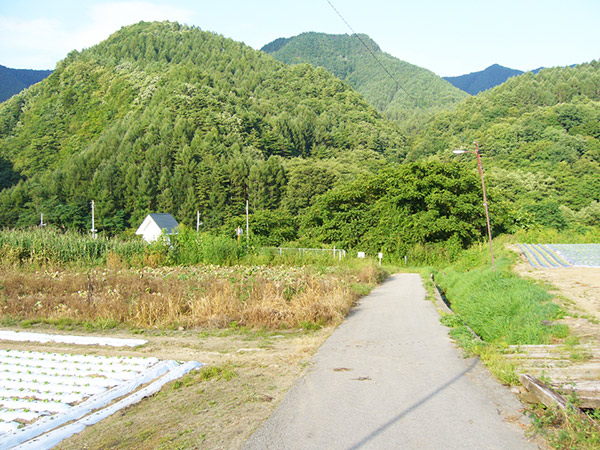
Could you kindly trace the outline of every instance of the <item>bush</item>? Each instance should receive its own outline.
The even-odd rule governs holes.
[[[224,236],[214,236],[207,233],[198,233],[188,227],[180,226],[178,234],[170,236],[168,247],[164,241],[161,245],[169,250],[168,264],[173,265],[193,265],[203,263],[207,264],[226,265],[233,265],[239,263],[246,253],[246,247],[235,240]]]

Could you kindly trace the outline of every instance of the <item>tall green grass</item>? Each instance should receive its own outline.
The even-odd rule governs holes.
[[[530,281],[522,279],[510,271],[506,260],[499,259],[495,272],[490,267],[466,271],[458,271],[453,268],[448,268],[437,273],[436,279],[451,303],[452,308],[485,342],[504,345],[523,344],[547,344],[555,338],[566,337],[567,331],[565,326],[551,323],[562,315],[560,308],[552,302],[552,296],[543,289]]]
[[[247,247],[230,238],[221,236],[216,236],[205,233],[197,233],[193,230],[183,226],[178,229],[178,233],[169,237],[168,240],[164,240],[154,243],[152,247],[154,251],[164,253],[166,265],[194,265],[203,263],[205,264],[230,265],[239,264],[247,253]]]
[[[454,312],[459,316],[459,320],[465,323],[487,343],[504,345],[523,344],[546,344],[555,339],[565,338],[568,333],[566,326],[552,323],[563,315],[559,306],[552,302],[553,297],[542,287],[533,281],[521,278],[510,269],[516,262],[517,254],[505,247],[515,242],[515,236],[502,236],[494,240],[494,247],[496,258],[495,264],[496,270],[492,270],[489,246],[485,243],[477,244],[466,250],[451,265],[439,266],[434,270],[436,283],[442,288]]]

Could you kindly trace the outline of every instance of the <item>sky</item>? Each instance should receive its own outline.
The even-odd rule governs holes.
[[[314,31],[335,34],[349,34],[353,33],[332,7],[333,5],[355,32],[368,34],[384,51],[400,59],[430,70],[441,76],[455,76],[482,70],[494,63],[525,71],[543,67],[565,66],[600,59],[600,0],[287,0],[146,0],[134,1],[98,0],[0,0],[0,65],[13,68],[51,69],[72,50],[81,50],[97,44],[122,27],[140,21],[168,20],[199,27],[245,43],[256,49],[280,37],[292,37],[303,32]]]

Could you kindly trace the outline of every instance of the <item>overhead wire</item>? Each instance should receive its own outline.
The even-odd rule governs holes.
[[[377,57],[373,51],[347,21],[331,2],[330,0],[326,0],[331,7],[341,19],[367,50],[374,59],[396,85],[400,89],[410,98],[414,101],[418,107],[418,101],[413,97],[391,73],[383,64]]]

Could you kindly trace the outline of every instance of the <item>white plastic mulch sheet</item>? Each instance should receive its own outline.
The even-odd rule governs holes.
[[[600,268],[600,244],[533,244],[519,243],[518,245],[532,267],[539,268],[562,268],[579,267]]]
[[[583,267],[600,268],[600,244],[547,244],[546,246],[555,252],[575,267]]]
[[[171,380],[179,377],[202,364],[195,362],[181,364],[175,361],[161,361],[156,358],[111,357],[33,352],[13,350],[0,350],[0,450],[15,448],[50,448],[68,436],[128,405],[137,402],[143,397],[159,390],[162,385]],[[135,393],[136,388],[151,381],[155,382]],[[126,397],[109,407],[105,406],[121,397]],[[76,421],[65,427],[57,428],[70,421]]]
[[[51,342],[84,345],[95,345],[121,347],[134,347],[143,345],[148,342],[143,339],[106,338],[102,337],[65,335],[24,332],[19,332],[4,330],[0,330],[0,340],[37,342],[44,343]]]

